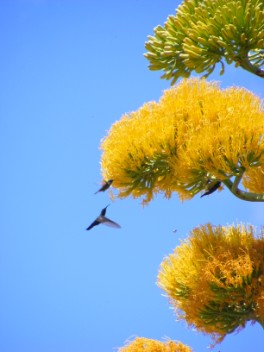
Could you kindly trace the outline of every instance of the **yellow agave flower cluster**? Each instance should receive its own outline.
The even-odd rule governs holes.
[[[233,87],[221,90],[217,83],[196,79],[185,79],[179,84],[165,91],[159,102],[150,102],[145,104],[137,111],[125,115],[117,122],[113,124],[108,134],[102,142],[101,147],[103,151],[101,162],[102,173],[105,180],[114,179],[113,186],[118,189],[120,198],[130,195],[134,197],[145,196],[145,202],[150,201],[155,193],[162,192],[169,198],[173,192],[177,192],[181,199],[188,199],[204,189],[209,181],[223,181],[243,173],[244,186],[251,192],[264,193],[264,111],[259,98],[245,89]]]
[[[175,249],[174,253],[167,257],[161,265],[158,277],[158,284],[167,294],[179,317],[186,320],[189,325],[193,325],[201,331],[212,335],[216,340],[221,341],[225,335],[244,325],[248,320],[257,321],[264,326],[264,232],[257,237],[253,226],[240,226],[215,227],[208,224],[192,230],[191,237]]]
[[[222,66],[222,74],[224,69],[221,59],[225,58],[226,62],[230,64],[234,61],[245,69],[264,77],[264,72],[259,69],[264,63],[264,29],[263,25],[264,19],[264,2],[259,0],[186,0],[178,8],[175,16],[169,16],[164,26],[157,26],[154,30],[154,36],[149,36],[148,41],[145,46],[148,51],[144,56],[150,61],[150,70],[163,70],[164,74],[161,78],[171,79],[173,85],[179,77],[189,77],[193,70],[198,73],[207,72],[206,77],[213,71],[216,63],[221,62]]]
[[[133,340],[135,341],[130,342],[125,346],[119,349],[118,351],[121,352],[137,352],[141,351],[152,352],[191,352],[192,350],[187,346],[179,342],[177,342],[170,340],[163,342],[151,339],[149,339],[141,337],[138,337]]]

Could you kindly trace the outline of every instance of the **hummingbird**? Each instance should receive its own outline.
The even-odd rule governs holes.
[[[108,189],[111,185],[113,181],[112,179],[111,179],[107,181],[103,181],[103,183],[100,189],[95,192],[94,194],[96,194],[100,192],[103,192]]]
[[[106,210],[107,208],[110,204],[103,208],[100,214],[90,225],[86,230],[90,230],[95,226],[100,225],[98,224],[103,224],[108,226],[117,228],[121,228],[121,226],[115,222],[111,220],[106,217],[105,218]]]
[[[216,182],[212,181],[208,181],[207,184],[207,191],[200,196],[202,197],[208,195],[214,192],[221,186],[221,182],[219,181]]]

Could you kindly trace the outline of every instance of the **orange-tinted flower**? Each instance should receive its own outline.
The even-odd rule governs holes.
[[[175,249],[175,252],[165,259],[161,265],[157,283],[167,294],[179,317],[186,320],[188,324],[205,333],[212,334],[214,338],[221,340],[227,334],[232,332],[239,327],[243,327],[248,320],[256,321],[264,325],[264,232],[256,237],[256,232],[252,226],[240,226],[214,227],[210,224],[193,229],[190,238]]]
[[[168,340],[165,342],[163,342],[156,340],[140,337],[136,337],[132,342],[128,342],[128,344],[117,351],[122,352],[174,352],[192,352],[191,348],[179,342],[171,341],[173,340]]]

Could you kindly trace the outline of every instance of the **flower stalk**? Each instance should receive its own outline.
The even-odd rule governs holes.
[[[264,194],[262,193],[260,194],[249,192],[244,191],[239,189],[238,187],[238,183],[232,182],[231,180],[227,179],[222,181],[224,184],[231,192],[233,194],[238,198],[245,201],[256,202],[264,202]],[[241,180],[242,176],[240,176],[239,178],[239,182]]]

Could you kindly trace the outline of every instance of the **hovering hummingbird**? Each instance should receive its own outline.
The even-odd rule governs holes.
[[[107,208],[110,204],[103,208],[100,214],[91,224],[86,230],[90,230],[95,226],[100,225],[98,224],[103,224],[108,226],[117,228],[121,228],[121,226],[115,222],[111,220],[106,217],[105,218],[106,210]]]
[[[221,186],[221,182],[219,181],[216,182],[212,181],[208,181],[207,186],[207,191],[200,196],[202,197],[208,195],[214,192]]]
[[[100,189],[95,192],[94,194],[96,194],[100,192],[102,192],[108,189],[111,185],[113,181],[112,179],[111,179],[107,181],[103,181],[103,183]]]

